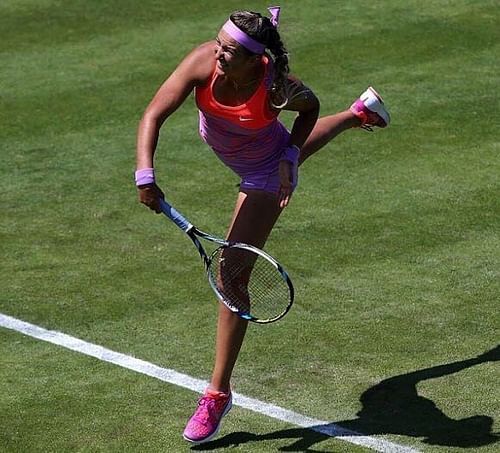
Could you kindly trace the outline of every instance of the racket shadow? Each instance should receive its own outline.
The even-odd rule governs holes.
[[[280,448],[280,451],[313,452],[313,446],[333,437],[342,438],[342,430],[368,435],[381,435],[394,434],[417,438],[422,438],[423,443],[431,445],[460,448],[474,448],[499,443],[500,435],[492,432],[493,418],[485,415],[476,415],[461,419],[453,419],[440,410],[433,401],[418,394],[417,386],[420,382],[453,374],[480,364],[500,360],[500,345],[476,357],[427,368],[389,378],[367,389],[360,397],[362,408],[353,419],[340,421],[307,429],[302,428],[288,429],[262,434],[254,434],[246,432],[237,432],[200,446],[192,447],[193,450],[213,450],[255,442],[284,439],[296,439],[291,445]],[[325,431],[333,435],[323,434]]]

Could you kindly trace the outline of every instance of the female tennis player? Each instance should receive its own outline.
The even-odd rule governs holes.
[[[386,127],[391,120],[382,100],[373,88],[368,88],[346,111],[319,118],[319,101],[312,91],[299,80],[289,74],[287,52],[278,33],[279,7],[268,8],[272,17],[265,17],[258,13],[245,11],[234,12],[219,31],[215,40],[204,43],[190,52],[161,86],[144,113],[138,129],[136,182],[140,201],[155,212],[160,213],[159,199],[163,197],[163,192],[155,182],[154,159],[160,128],[168,117],[173,114],[193,90],[199,111],[199,132],[202,138],[222,161],[240,177],[241,181],[231,222],[227,234],[227,240],[246,243],[262,248],[281,212],[288,204],[297,184],[298,166],[341,132],[356,127]],[[208,442],[217,434],[222,417],[230,410],[232,402],[230,380],[247,328],[247,322],[220,303],[216,339],[215,363],[210,383],[183,433],[184,439],[194,443]],[[290,132],[277,118],[281,110],[296,111],[297,115]]]

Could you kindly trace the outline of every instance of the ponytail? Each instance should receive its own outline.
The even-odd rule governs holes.
[[[271,102],[274,107],[281,108],[288,102],[287,91],[287,81],[289,73],[288,57],[288,53],[276,28],[268,17],[264,17],[259,13],[244,11],[238,11],[231,14],[230,18],[233,23],[252,38],[265,45],[270,52],[274,62],[274,74],[271,89]]]

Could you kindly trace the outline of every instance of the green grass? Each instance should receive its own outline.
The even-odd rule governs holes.
[[[324,114],[344,109],[368,84],[376,87],[384,97],[394,119],[389,129],[372,134],[349,130],[304,164],[299,188],[266,247],[285,264],[293,277],[298,299],[291,313],[277,325],[250,328],[233,380],[238,392],[359,431],[426,451],[496,451],[500,409],[497,362],[473,358],[498,345],[500,280],[499,115],[497,56],[500,50],[499,9],[496,1],[385,1],[375,3],[318,1],[283,2],[281,33],[291,53],[292,68],[320,97]],[[0,5],[0,139],[3,160],[0,169],[2,281],[0,312],[207,380],[211,371],[217,306],[204,280],[194,248],[173,225],[138,204],[133,183],[135,133],[139,117],[160,83],[193,46],[214,36],[230,11],[243,7],[263,11],[268,3],[213,2],[208,9],[203,2],[7,0]],[[197,400],[192,392],[1,329],[0,340],[0,450],[14,451],[189,451],[179,435]],[[164,126],[157,156],[157,174],[171,201],[201,228],[222,235],[230,219],[238,182],[198,138],[195,105],[191,98]],[[224,423],[219,439],[206,448],[246,451],[366,451],[360,448],[236,408]]]

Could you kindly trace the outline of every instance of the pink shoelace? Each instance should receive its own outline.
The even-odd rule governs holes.
[[[222,398],[218,399],[214,398],[211,396],[204,396],[200,398],[198,404],[198,408],[194,414],[193,419],[202,424],[206,426],[210,423],[215,422],[218,416],[219,416],[226,401]]]

